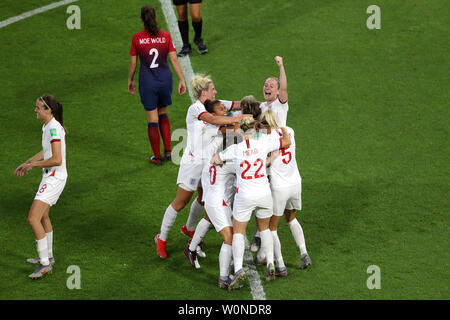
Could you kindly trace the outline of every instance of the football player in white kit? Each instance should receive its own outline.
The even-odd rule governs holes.
[[[268,110],[272,110],[277,115],[278,123],[281,127],[286,127],[287,115],[289,108],[288,104],[287,81],[286,74],[283,63],[283,57],[277,56],[274,58],[279,68],[279,78],[273,77],[269,77],[265,82],[263,88],[263,93],[265,101],[260,106],[262,113]],[[257,230],[251,245],[251,251],[256,252],[259,250],[261,239]]]
[[[217,92],[212,81],[209,77],[200,75],[194,75],[191,81],[194,96],[197,100],[189,107],[186,118],[187,138],[187,145],[182,157],[178,174],[177,183],[178,187],[175,199],[168,207],[165,212],[161,227],[160,233],[155,236],[156,249],[159,256],[164,259],[167,257],[166,248],[168,234],[174,222],[179,211],[181,211],[191,199],[195,191],[198,190],[198,196],[192,203],[186,225],[182,227],[182,232],[192,238],[196,223],[203,213],[202,194],[202,189],[199,185],[202,169],[204,163],[202,145],[202,128],[208,123],[219,125],[233,124],[240,121],[243,117],[243,114],[238,117],[214,116],[206,111],[203,103],[207,100],[215,100],[215,96]],[[226,105],[228,110],[241,107],[239,101],[235,102],[229,101],[222,101]]]
[[[39,279],[46,275],[52,273],[52,266],[55,262],[53,255],[53,230],[49,215],[50,208],[56,203],[63,190],[67,180],[66,159],[65,129],[63,122],[63,111],[62,106],[52,95],[45,95],[37,99],[35,109],[36,117],[43,121],[42,136],[42,150],[15,169],[14,175],[22,177],[34,168],[43,168],[43,177],[29,212],[28,218],[28,222],[34,232],[39,258],[33,258],[27,259],[27,262],[39,265],[33,273],[28,276],[32,279]]]
[[[287,269],[284,263],[281,251],[281,244],[277,232],[277,228],[280,217],[284,214],[292,234],[297,245],[300,249],[300,263],[299,268],[303,269],[311,264],[311,260],[307,252],[303,230],[295,216],[296,210],[301,210],[301,184],[302,180],[298,168],[296,158],[296,146],[293,128],[285,127],[291,139],[291,145],[278,151],[273,152],[270,157],[270,185],[272,193],[274,213],[270,221],[270,229],[273,237],[274,247],[274,256],[277,264],[276,271],[276,276],[287,277]],[[271,130],[271,135],[280,136],[283,134],[279,128],[275,114],[270,111],[266,111],[261,118],[261,123],[267,130]]]
[[[230,264],[232,257],[232,240],[233,234],[231,216],[232,218],[231,204],[234,193],[233,189],[235,178],[234,164],[229,162],[219,166],[207,163],[203,166],[201,181],[203,189],[203,197],[204,205],[207,215],[199,222],[199,226],[203,223],[211,223],[224,240],[219,255],[219,274],[218,286],[221,288],[227,288],[231,282],[230,273]],[[211,159],[214,154],[223,149],[224,138],[222,129],[225,128],[216,125],[208,124],[204,126],[203,141],[203,149],[205,154],[205,158]],[[193,237],[184,251],[185,255],[192,266],[198,268],[200,267],[197,260],[197,254],[196,250],[197,246],[205,235],[208,229],[197,227]],[[206,100],[205,107],[207,111],[216,116],[222,116],[226,114],[227,110],[223,104],[218,100],[212,101]]]
[[[214,164],[219,164],[223,162],[232,160],[235,166],[237,183],[237,188],[233,208],[233,235],[232,248],[233,254],[235,275],[228,288],[230,290],[237,288],[240,280],[244,280],[246,277],[243,267],[243,259],[245,246],[244,241],[244,236],[246,232],[246,228],[253,212],[255,212],[258,228],[260,232],[262,244],[261,245],[266,254],[267,260],[267,280],[271,280],[275,279],[275,273],[273,253],[273,241],[269,228],[269,224],[273,209],[272,202],[271,192],[266,172],[266,161],[268,153],[290,145],[290,140],[289,136],[284,128],[282,128],[284,134],[282,138],[275,139],[271,136],[256,132],[255,128],[256,122],[253,118],[245,118],[240,123],[240,127],[244,133],[244,140],[238,144],[232,145],[223,151],[214,155],[211,161]]]

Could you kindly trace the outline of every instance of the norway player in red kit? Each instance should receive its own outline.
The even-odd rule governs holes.
[[[154,155],[150,158],[150,162],[158,165],[162,164],[160,148],[160,131],[164,145],[164,155],[166,159],[171,160],[171,137],[170,124],[166,112],[167,106],[172,104],[171,93],[172,95],[172,74],[166,59],[168,55],[179,80],[178,93],[181,95],[186,92],[186,87],[180,64],[177,57],[175,48],[170,35],[167,31],[159,30],[156,19],[155,9],[149,6],[141,7],[141,19],[145,26],[144,30],[133,35],[130,53],[131,57],[130,62],[128,82],[128,91],[133,95],[136,91],[136,86],[133,79],[136,69],[138,55],[140,57],[139,90],[141,101],[146,111],[148,123],[148,136]]]

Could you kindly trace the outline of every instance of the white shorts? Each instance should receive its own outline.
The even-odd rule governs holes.
[[[178,173],[177,181],[177,185],[183,189],[187,191],[193,192],[197,190],[201,178],[202,172],[203,164],[193,161],[188,163],[181,163]]]
[[[261,219],[270,218],[273,214],[273,209],[272,198],[270,194],[265,195],[265,196],[253,199],[244,199],[240,198],[237,193],[235,197],[233,205],[233,218],[240,222],[248,222],[250,219],[253,212],[255,212],[255,217]]]
[[[230,207],[226,206],[215,207],[209,206],[205,204],[205,209],[210,220],[214,226],[217,232],[219,232],[226,227],[232,227],[232,211]]]
[[[39,186],[39,188],[34,199],[39,200],[48,204],[52,206],[56,203],[64,189],[67,179],[59,179],[52,176],[43,177]]]
[[[282,216],[285,209],[292,210],[292,209],[301,210],[302,203],[301,202],[301,184],[299,184],[294,186],[281,188],[272,189],[273,209],[273,214],[277,216]]]

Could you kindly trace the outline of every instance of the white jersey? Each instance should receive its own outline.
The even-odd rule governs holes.
[[[181,161],[181,163],[196,161],[203,161],[202,156],[202,140],[203,128],[208,123],[199,119],[202,114],[207,113],[204,104],[197,100],[189,108],[186,117],[187,141],[186,149],[184,151]],[[220,100],[225,106],[228,110],[232,108],[232,101]]]
[[[59,141],[61,142],[61,152],[62,160],[61,165],[47,168],[43,168],[43,176],[46,177],[51,176],[55,177],[59,179],[66,179],[68,175],[66,168],[66,150],[65,135],[65,131],[61,124],[54,118],[44,126],[43,124],[42,133],[42,146],[44,153],[44,161],[52,157],[52,142]]]
[[[282,103],[280,101],[278,97],[275,101],[268,105],[267,106],[267,102],[263,102],[260,106],[262,114],[263,113],[268,110],[272,110],[276,115],[277,116],[278,124],[281,127],[286,127],[287,118],[287,114],[289,109],[288,102]]]
[[[202,174],[203,200],[205,204],[211,207],[231,206],[232,199],[234,195],[235,171],[234,163],[230,162],[227,162],[221,166],[217,165],[205,165]]]
[[[296,147],[294,133],[293,129],[289,127],[286,127],[287,132],[290,136],[291,144],[289,147],[281,149],[278,156],[271,162],[270,167],[270,182],[271,188],[279,188],[288,187],[296,185],[301,184],[301,177],[298,168],[296,160]],[[279,129],[273,131],[272,134],[277,135],[281,137],[283,132]]]
[[[255,133],[254,138],[246,139],[238,144],[231,146],[218,154],[222,161],[234,161],[236,174],[237,183],[236,198],[247,199],[258,198],[266,194],[270,196],[270,189],[266,171],[267,154],[272,151],[280,149],[281,145],[281,139],[260,133]]]
[[[221,166],[210,165],[210,161],[214,154],[222,150],[223,150],[223,136],[220,130],[221,126],[210,124],[206,124],[203,129],[202,139],[203,143],[203,150],[204,166],[202,172],[203,201],[213,207],[222,206],[224,201],[228,201],[227,190],[234,185],[234,167],[232,163]]]

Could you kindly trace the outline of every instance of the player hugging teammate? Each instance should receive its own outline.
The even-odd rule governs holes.
[[[278,221],[283,214],[300,249],[300,268],[305,268],[312,263],[306,251],[303,231],[295,215],[296,210],[301,210],[301,177],[297,166],[294,133],[293,129],[286,126],[288,107],[287,98],[287,82],[282,58],[277,56],[275,60],[280,70],[280,78],[271,77],[266,80],[263,89],[265,102],[259,103],[251,96],[244,97],[240,102],[241,111],[232,111],[249,115],[227,130],[217,125],[205,123],[201,132],[203,159],[201,179],[203,203],[206,214],[190,235],[191,239],[184,252],[190,264],[195,268],[200,268],[197,255],[205,256],[199,248],[207,232],[213,227],[224,238],[219,254],[219,275],[218,286],[230,290],[238,288],[246,277],[243,262],[246,227],[254,212],[258,229],[252,247],[258,253],[255,262],[267,265],[266,280],[274,280],[276,276],[287,277],[287,271],[281,252],[281,246],[277,231]],[[207,112],[213,116],[221,117],[228,111],[219,100],[207,100],[203,102]],[[234,267],[235,275],[231,276],[230,267]]]

